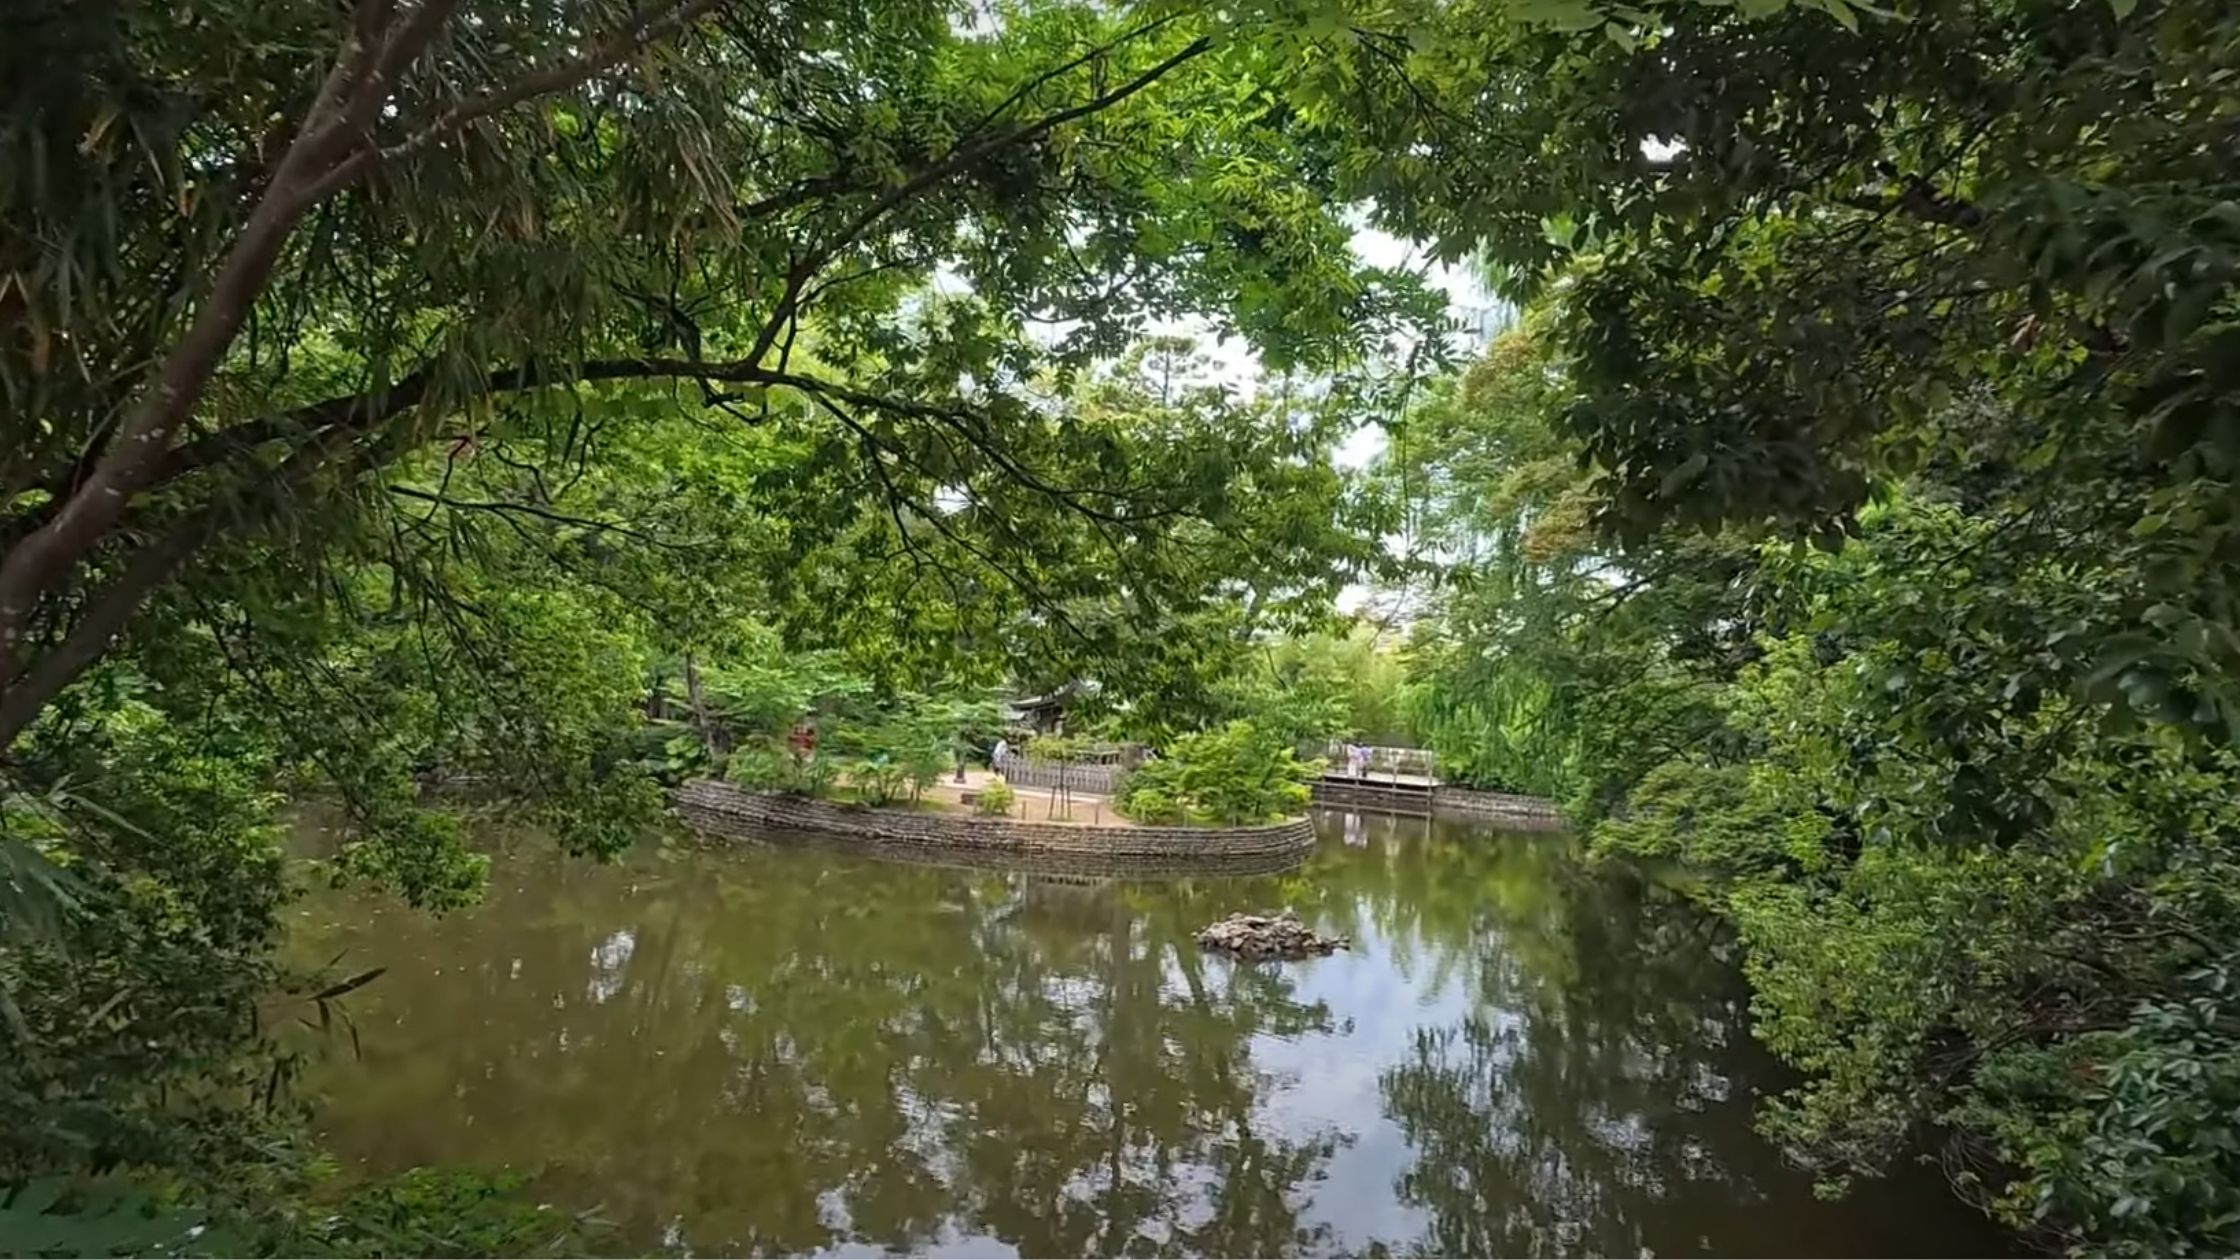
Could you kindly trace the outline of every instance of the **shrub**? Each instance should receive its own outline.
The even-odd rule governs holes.
[[[919,743],[907,749],[902,758],[902,769],[908,781],[913,802],[921,798],[925,790],[938,782],[951,768],[953,763],[946,749],[936,744]]]
[[[979,790],[974,806],[974,811],[982,815],[995,816],[1008,815],[1015,802],[1015,793],[1008,785],[1000,782],[992,782]]]
[[[1313,765],[1301,761],[1280,737],[1242,720],[1174,740],[1164,756],[1140,766],[1121,783],[1115,805],[1125,816],[1144,822],[1194,821],[1238,826],[1288,816],[1305,808],[1311,796],[1305,782],[1313,774]]]
[[[847,777],[864,803],[875,806],[890,805],[900,798],[906,789],[909,777],[906,767],[883,752],[848,762]]]
[[[797,758],[790,747],[775,739],[764,739],[741,745],[730,754],[724,778],[738,786],[761,791],[780,791],[819,798],[827,796],[840,767],[832,757],[820,753]]]
[[[768,740],[742,745],[732,751],[724,774],[728,781],[741,787],[769,791],[788,790],[794,786],[791,759],[783,748]]]
[[[1131,775],[1119,792],[1116,807],[1129,817],[1145,823],[1176,824],[1187,821],[1186,810],[1168,787],[1159,786],[1157,774],[1149,781],[1138,784],[1136,775]]]

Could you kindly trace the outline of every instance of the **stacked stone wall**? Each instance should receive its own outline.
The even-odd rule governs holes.
[[[1563,822],[1554,803],[1544,798],[1472,789],[1442,783],[1433,792],[1433,807],[1436,814],[1486,819],[1525,826],[1560,827]]]
[[[689,826],[722,835],[759,839],[805,834],[848,838],[859,851],[957,855],[981,858],[1012,859],[1087,873],[1280,870],[1304,860],[1315,844],[1312,822],[1304,817],[1273,824],[1231,828],[1099,826],[863,807],[785,794],[750,791],[711,780],[696,780],[679,787],[672,796],[676,812]]]

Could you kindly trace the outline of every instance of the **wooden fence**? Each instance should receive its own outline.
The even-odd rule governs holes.
[[[1029,758],[1017,753],[1008,753],[996,761],[994,770],[1007,783],[1015,787],[1054,789],[1059,786],[1062,772],[1064,786],[1068,791],[1109,797],[1127,768],[1116,759],[1102,762],[1059,762]]]

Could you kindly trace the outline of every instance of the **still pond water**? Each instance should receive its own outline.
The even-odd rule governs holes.
[[[653,848],[602,868],[526,838],[500,837],[488,901],[439,920],[366,896],[323,894],[300,906],[295,945],[303,957],[390,971],[350,999],[362,1049],[329,1051],[306,1079],[331,1148],[368,1173],[428,1164],[502,1165],[537,1173],[540,1197],[614,1222],[616,1247],[722,1254],[1084,1254],[1837,1255],[1986,1253],[2009,1246],[1921,1167],[1826,1204],[1749,1127],[1756,1098],[1785,1080],[1746,1032],[1746,995],[1718,926],[1649,880],[1582,867],[1564,838],[1342,813],[1325,817],[1310,862],[1281,876],[1100,884],[887,862],[805,847]],[[1200,954],[1194,931],[1231,910],[1287,907],[1356,948],[1308,963],[1251,966]]]

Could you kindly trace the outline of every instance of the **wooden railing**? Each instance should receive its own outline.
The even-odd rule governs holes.
[[[1007,783],[1015,787],[1054,789],[1059,786],[1062,772],[1064,787],[1071,792],[1108,796],[1127,769],[1116,760],[1099,763],[1078,761],[1060,762],[1029,758],[1016,753],[1007,753],[995,761],[994,770]]]
[[[1357,768],[1348,758],[1345,742],[1333,740],[1320,754],[1326,761],[1325,774],[1337,777],[1376,779],[1420,778],[1434,783],[1438,781],[1436,753],[1428,749],[1387,746],[1364,746],[1365,764]]]

